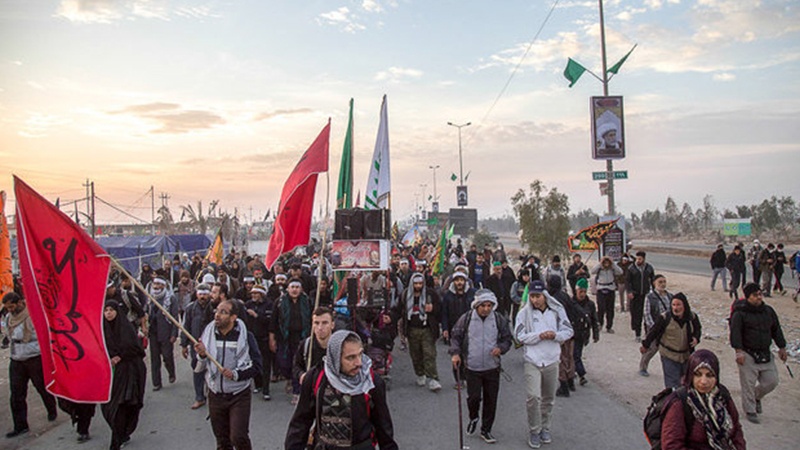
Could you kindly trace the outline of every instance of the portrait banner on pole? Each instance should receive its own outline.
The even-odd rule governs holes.
[[[600,97],[596,96],[590,99],[591,112],[592,154],[593,159],[601,160],[614,159],[622,159],[626,157],[626,149],[624,139],[624,127],[623,96]]]

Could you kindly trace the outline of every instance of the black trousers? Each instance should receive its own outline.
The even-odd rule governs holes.
[[[14,430],[20,430],[28,428],[27,413],[27,402],[28,382],[31,382],[41,397],[49,416],[53,416],[57,415],[56,401],[55,397],[47,392],[45,388],[41,356],[37,356],[23,361],[10,360],[9,367],[10,393],[10,404],[14,426]]]
[[[606,329],[612,329],[615,311],[614,308],[616,295],[616,291],[604,291],[598,290],[597,295],[598,320],[601,328],[602,328],[605,321],[606,325]]]
[[[175,378],[174,344],[168,340],[160,343],[158,340],[151,340],[150,345],[152,380],[154,388],[162,386],[161,368],[162,362],[162,358],[165,367],[170,378]]]
[[[644,300],[644,294],[634,294],[634,296],[630,303],[631,323],[631,328],[635,333],[637,337],[641,337],[642,324],[643,320]]]
[[[113,424],[109,424],[112,429],[111,449],[116,450],[120,449],[122,445],[130,436],[134,432],[138,425],[140,411],[141,405],[120,404],[116,413]]]
[[[477,372],[466,369],[467,391],[467,402],[470,420],[479,418],[479,409],[483,400],[481,432],[490,432],[495,420],[500,380],[500,368],[486,371]]]
[[[213,432],[215,436],[218,450],[248,450],[252,448],[249,436],[249,426],[252,395],[249,389],[245,389],[236,394],[216,394],[210,390],[208,396],[209,414]]]
[[[262,389],[263,394],[270,395],[270,385],[274,355],[270,349],[268,336],[265,338],[257,338],[258,345],[263,361],[263,369],[261,377],[256,376],[254,379],[255,388]]]

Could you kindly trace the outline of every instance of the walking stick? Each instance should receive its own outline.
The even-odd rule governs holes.
[[[198,342],[167,310],[152,297],[136,278],[134,278],[115,258],[110,257],[111,262],[125,275],[129,277],[134,284],[139,289],[150,299],[151,303],[157,306],[168,320],[174,324],[195,346]],[[214,364],[222,372],[224,368],[211,354],[207,352],[205,357]]]
[[[456,367],[455,370],[457,386],[458,410],[459,434],[459,450],[467,450],[470,448],[464,444],[463,420],[462,401],[462,394],[461,396],[462,387],[459,367]]]

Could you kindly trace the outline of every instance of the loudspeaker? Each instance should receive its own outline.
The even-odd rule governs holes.
[[[347,278],[347,302],[349,307],[354,308],[358,303],[358,279],[354,278]]]
[[[363,232],[364,222],[361,214],[364,210],[356,209],[339,209],[335,211],[335,216],[334,239],[339,240],[357,240],[363,238]]]
[[[366,239],[391,239],[391,212],[387,209],[379,209],[377,210],[367,210],[363,211],[364,218],[363,223],[363,237]]]

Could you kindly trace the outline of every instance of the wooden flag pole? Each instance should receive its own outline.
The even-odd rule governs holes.
[[[109,255],[111,262],[123,273],[131,279],[135,286],[147,296],[153,304],[157,306],[169,321],[173,323],[192,343],[196,345],[200,342],[192,336],[168,311],[149,294],[144,286],[134,277],[114,258]],[[212,355],[207,352],[205,357],[214,364],[221,372],[224,368]]]

